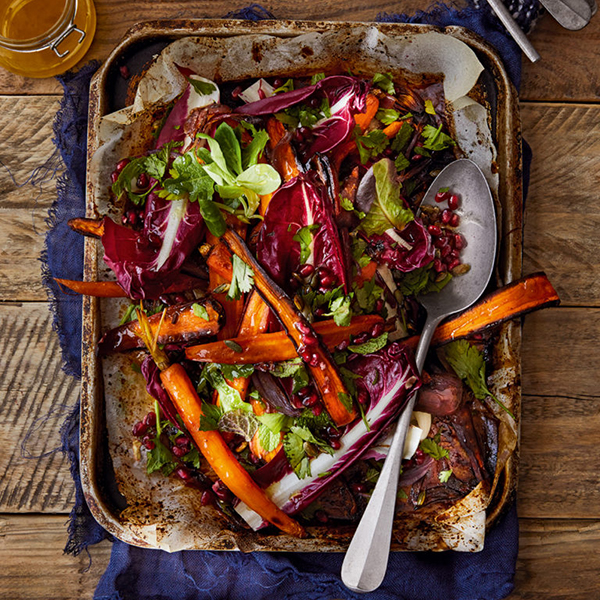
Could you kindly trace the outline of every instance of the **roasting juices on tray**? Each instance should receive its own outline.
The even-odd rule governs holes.
[[[420,207],[420,200],[438,171],[461,155],[447,126],[441,86],[410,87],[381,72],[371,77],[317,74],[299,79],[271,78],[219,86],[183,68],[187,87],[157,119],[152,145],[141,155],[120,158],[108,182],[122,219],[74,219],[71,227],[101,239],[106,264],[113,270],[116,282],[60,282],[82,294],[130,298],[119,327],[103,333],[98,345],[101,355],[134,351],[154,404],[132,430],[132,441],[149,473],[157,471],[197,488],[204,504],[215,505],[234,523],[258,529],[271,524],[296,537],[306,536],[306,524],[357,520],[377,479],[385,451],[386,434],[413,393],[420,393],[405,447],[398,511],[441,511],[479,486],[490,489],[495,470],[499,422],[513,417],[486,385],[488,327],[538,306],[559,301],[543,274],[500,290],[439,329],[422,377],[416,371],[412,351],[424,317],[415,295],[436,292],[468,270],[460,255],[468,241],[460,232],[461,198],[450,189],[439,189],[436,207]],[[375,180],[371,194],[357,193],[367,172]]]

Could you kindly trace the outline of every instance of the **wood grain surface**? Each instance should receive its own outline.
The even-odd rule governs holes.
[[[530,37],[543,59],[537,64],[524,63],[521,90],[523,135],[533,149],[530,190],[526,205],[524,235],[524,272],[545,270],[561,296],[562,306],[524,317],[522,368],[523,395],[521,457],[518,502],[521,532],[516,588],[509,600],[595,600],[600,597],[600,487],[598,438],[600,407],[597,367],[600,362],[600,187],[600,16],[581,32],[566,32],[547,16],[541,19]],[[61,371],[60,355],[41,278],[40,261],[48,211],[55,197],[55,186],[61,167],[52,142],[52,124],[59,100],[60,87],[54,79],[28,80],[0,71],[0,434],[4,442],[0,458],[0,600],[90,599],[109,559],[110,543],[96,545],[78,557],[62,555],[66,540],[66,517],[73,504],[73,487],[66,458],[60,451],[60,425],[78,397],[78,384]],[[149,18],[218,17],[239,6],[214,1],[144,0],[135,3],[118,0],[99,0],[97,37],[86,59],[105,58],[132,23]],[[357,0],[299,1],[291,4],[278,0],[262,4],[281,18],[371,20],[377,13],[399,11],[399,6],[383,0],[368,4]],[[408,13],[424,6],[423,0],[409,0],[400,7]]]

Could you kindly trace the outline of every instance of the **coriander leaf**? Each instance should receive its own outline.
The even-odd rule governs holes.
[[[299,426],[295,425],[290,428],[290,432],[300,437],[304,441],[314,445],[320,450],[329,454],[334,454],[334,449],[321,439],[317,438],[309,428],[305,426]]]
[[[439,472],[438,477],[440,482],[443,483],[449,482],[448,481],[453,472],[452,469],[448,469],[450,470],[444,470]]]
[[[371,313],[374,311],[375,303],[381,298],[383,290],[381,287],[376,284],[375,278],[363,282],[365,283],[359,288],[355,282],[353,285],[355,296],[361,309],[367,313]]]
[[[235,175],[239,175],[242,171],[242,155],[239,141],[232,127],[223,121],[215,131],[214,138],[217,141],[222,152],[227,166],[227,170]]]
[[[144,169],[147,174],[155,179],[160,180],[164,177],[168,161],[168,153],[166,157],[162,156],[160,152],[156,154],[151,154],[146,157],[144,161]]]
[[[290,465],[299,479],[303,479],[311,475],[310,468],[310,463],[307,455],[304,449],[304,440],[298,435],[291,431],[286,434],[283,443],[284,451]]]
[[[424,103],[425,111],[428,114],[435,115],[436,113],[432,102],[430,99],[426,99]]]
[[[211,179],[206,173],[203,166],[198,163],[193,152],[187,152],[177,157],[173,162],[171,170],[171,178],[164,181],[162,185],[165,191],[169,193],[168,199],[171,200],[181,198],[187,193],[191,201],[204,200],[208,200],[212,199],[214,189]],[[160,195],[164,197],[162,193]]]
[[[405,151],[411,139],[414,132],[414,128],[408,123],[404,123],[394,138],[391,143],[391,149],[395,152],[400,153]]]
[[[435,440],[430,438],[426,438],[420,442],[419,446],[422,451],[430,456],[436,460],[439,460],[443,458],[449,458],[449,454],[447,450],[438,444]]]
[[[295,234],[292,239],[300,244],[300,262],[303,264],[307,262],[312,252],[313,236],[315,235],[312,233],[316,231],[322,226],[317,223],[300,228]]]
[[[222,372],[224,376],[227,380],[231,381],[238,378],[245,378],[249,377],[253,374],[254,370],[254,365],[250,364],[220,364],[219,367]]]
[[[395,95],[395,89],[391,74],[389,73],[384,74],[380,73],[376,73],[373,77],[373,85],[375,85],[387,93],[391,95]]]
[[[430,153],[426,148],[421,146],[415,145],[413,152],[418,155],[420,155],[426,157],[431,157]]]
[[[424,295],[430,293],[438,293],[452,278],[452,274],[446,273],[444,278],[437,282],[438,274],[432,269],[433,263],[429,264],[404,274],[399,286],[400,291],[406,296],[411,295]]]
[[[397,171],[400,172],[404,170],[409,167],[411,163],[403,154],[399,154],[395,160],[394,163]]]
[[[352,345],[348,346],[348,350],[354,353],[361,354],[370,354],[378,351],[386,346],[388,337],[388,333],[386,332],[379,337],[373,338],[362,344],[358,345]]]
[[[379,109],[376,114],[376,118],[384,125],[389,125],[399,119],[400,113],[393,109]]]
[[[375,234],[381,235],[391,228],[403,229],[410,221],[414,220],[414,215],[411,209],[405,206],[400,194],[400,185],[396,180],[396,171],[393,163],[388,159],[382,159],[373,165],[373,172],[376,184],[376,197],[365,219],[361,222],[360,227],[368,236]]]
[[[240,299],[242,293],[246,293],[251,291],[254,284],[254,273],[251,267],[236,255],[232,255],[232,279],[229,291],[227,297],[232,300],[236,300]]]
[[[348,393],[338,392],[338,399],[346,409],[349,412],[353,411],[352,410],[352,404],[353,404],[351,396]]]
[[[376,129],[365,135],[362,135],[355,133],[356,142],[361,162],[363,164],[367,163],[370,159],[379,155],[386,149],[390,142],[385,133],[381,130]]]
[[[214,92],[217,88],[213,83],[189,77],[185,77],[189,83],[199,95],[209,95]]]
[[[294,84],[293,79],[289,78],[283,85],[273,91],[274,94],[285,92],[293,91],[294,89]]]
[[[145,157],[141,157],[130,160],[121,171],[116,181],[112,184],[111,188],[116,197],[119,198],[123,192],[131,193],[132,189],[132,181],[136,181],[140,174],[144,172],[145,164]]]
[[[192,310],[194,315],[207,321],[209,320],[209,317],[207,309],[202,305],[195,302],[192,306]]]
[[[228,412],[225,412],[219,421],[219,430],[234,433],[243,437],[249,443],[260,426],[252,412],[242,409],[236,409]]]
[[[252,408],[250,404],[243,401],[238,391],[234,388],[228,385],[218,365],[210,363],[204,367],[203,374],[214,389],[218,392],[219,396],[220,408],[226,413],[239,408],[252,413]]]
[[[319,73],[313,74],[311,77],[311,85],[313,85],[317,83],[319,81],[325,78],[325,73],[321,72]]]
[[[355,211],[354,210],[354,206],[352,202],[349,198],[342,196],[340,196],[340,204],[343,209],[349,212]]]
[[[470,345],[467,340],[459,340],[446,345],[444,350],[447,361],[455,372],[471,389],[476,398],[482,400],[489,396],[506,412],[514,419],[514,416],[510,410],[491,393],[487,386],[485,372],[485,362],[482,353],[475,347]]]
[[[442,124],[438,128],[428,125],[425,126],[421,135],[425,139],[424,148],[434,151],[440,151],[456,145],[456,142],[448,135],[442,132]]]
[[[293,381],[292,393],[296,393],[310,383],[310,378],[303,361],[299,358],[277,363],[271,373],[273,375],[281,378],[292,377]]]
[[[146,464],[147,473],[150,474],[158,470],[160,470],[164,475],[168,475],[177,467],[177,463],[174,458],[170,450],[157,437],[154,440],[155,447],[147,453],[147,466]]]
[[[356,374],[345,367],[340,367],[339,370],[346,387],[351,394],[354,395],[356,394],[356,387],[355,383],[354,383],[356,379],[362,379],[361,375]]]
[[[348,296],[341,296],[333,300],[330,305],[329,312],[323,314],[326,316],[331,316],[336,324],[341,327],[346,327],[350,325],[352,314],[351,306],[352,294]]]
[[[271,452],[275,450],[279,445],[281,441],[281,437],[280,433],[273,433],[268,427],[264,425],[260,425],[258,429],[258,440],[261,447],[267,452]]]

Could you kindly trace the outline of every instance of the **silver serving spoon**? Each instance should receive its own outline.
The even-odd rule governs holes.
[[[435,205],[434,196],[440,188],[448,187],[462,199],[457,212],[460,217],[459,229],[468,243],[461,255],[462,261],[471,266],[470,272],[455,278],[439,293],[424,296],[418,299],[427,311],[427,318],[415,355],[418,371],[422,370],[433,333],[441,320],[452,314],[466,309],[480,297],[486,288],[493,270],[497,239],[494,203],[487,181],[478,166],[469,159],[460,159],[447,166],[434,181],[423,199],[424,205]],[[401,415],[382,470],[375,488],[346,554],[341,571],[342,580],[347,587],[356,592],[370,592],[378,588],[384,578],[387,569],[399,474],[405,439],[416,397],[415,393]]]
[[[586,0],[540,0],[541,3],[551,15],[560,25],[569,30],[580,30],[589,23],[593,13],[593,5]]]

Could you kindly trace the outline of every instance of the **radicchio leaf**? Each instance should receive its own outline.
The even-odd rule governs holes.
[[[343,285],[344,291],[348,294],[348,284],[342,249],[338,231],[333,216],[333,208],[324,186],[307,175],[301,175],[282,186],[274,195],[267,209],[257,246],[257,258],[276,282],[285,289],[291,274],[297,270],[300,265],[301,242],[293,239],[302,228],[314,225],[319,225],[313,230],[312,251],[308,259],[312,264],[325,267],[336,279],[336,285]]]
[[[153,398],[157,400],[163,413],[164,417],[179,429],[180,426],[177,420],[177,411],[165,389],[163,387],[160,378],[160,371],[151,356],[147,356],[140,366],[141,372],[147,384],[146,389],[149,395]]]
[[[186,200],[168,201],[151,192],[146,203],[143,231],[139,232],[114,223],[111,219],[105,217],[102,241],[105,253],[104,260],[114,272],[118,282],[131,298],[158,298],[169,286],[180,278],[179,270],[185,261],[199,243],[203,233],[203,222],[198,203]]]

